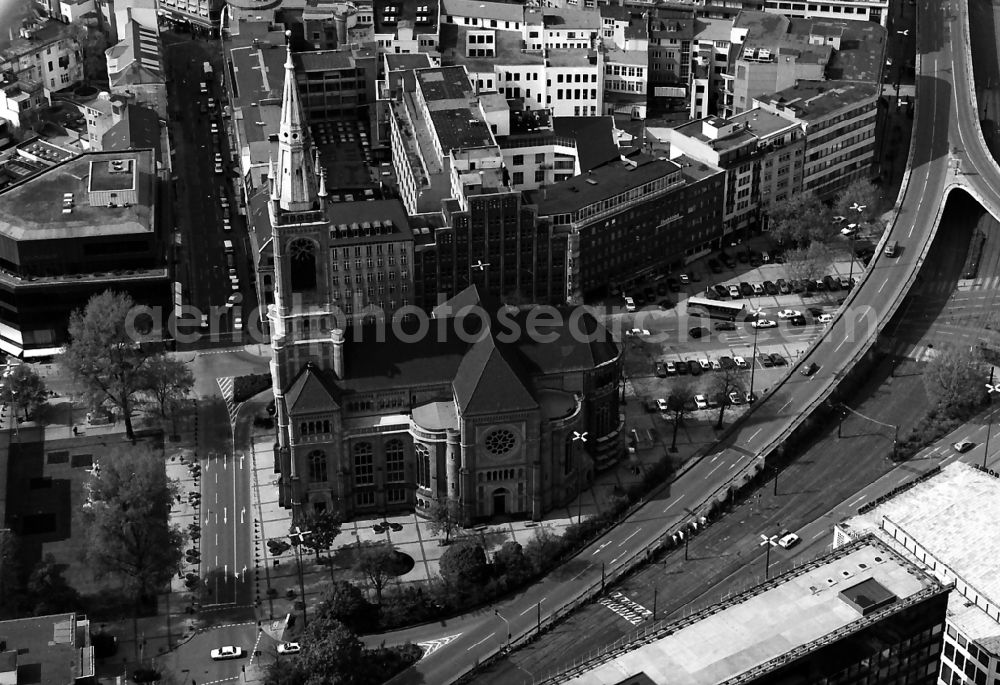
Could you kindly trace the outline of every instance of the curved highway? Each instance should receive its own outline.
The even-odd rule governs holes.
[[[490,608],[446,621],[368,638],[369,643],[414,641],[428,645],[427,655],[414,667],[394,679],[393,683],[450,682],[506,645],[509,631],[515,639],[534,630],[538,622],[600,590],[603,575],[606,579],[687,522],[733,480],[762,465],[762,457],[783,441],[832,390],[839,375],[874,344],[879,328],[887,322],[911,284],[933,238],[948,191],[964,188],[997,217],[1000,212],[1000,171],[987,150],[979,128],[969,44],[967,8],[953,1],[942,3],[920,0],[917,43],[918,75],[915,124],[909,174],[897,217],[884,241],[898,241],[897,257],[889,258],[880,251],[838,317],[783,381],[721,442],[633,514],[564,565],[511,600]],[[818,368],[808,377],[798,372],[811,363]]]

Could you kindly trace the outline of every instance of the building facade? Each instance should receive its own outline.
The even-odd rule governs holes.
[[[54,19],[48,19],[43,22],[29,25],[21,29],[19,36],[0,52],[0,73],[8,72],[14,74],[18,81],[41,83],[47,97],[54,92],[69,88],[83,81],[83,60],[80,46],[74,37],[72,27]]]

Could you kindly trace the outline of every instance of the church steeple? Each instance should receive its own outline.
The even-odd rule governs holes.
[[[315,178],[311,156],[306,148],[305,131],[302,121],[302,111],[296,81],[290,45],[286,45],[287,55],[286,60],[279,137],[278,167],[274,192],[272,197],[283,211],[304,211],[314,208],[316,199]]]

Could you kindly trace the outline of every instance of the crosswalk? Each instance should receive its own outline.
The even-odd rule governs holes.
[[[238,407],[235,402],[234,398],[235,392],[234,381],[234,377],[220,377],[216,379],[224,400],[226,404],[231,424],[235,424],[236,418],[236,414]]]
[[[652,616],[653,612],[642,605],[630,599],[620,592],[616,591],[601,599],[599,603],[612,611],[633,625],[638,625]]]

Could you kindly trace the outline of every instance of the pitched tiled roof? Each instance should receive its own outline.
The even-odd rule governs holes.
[[[336,404],[336,397],[339,393],[336,387],[328,379],[328,375],[318,368],[311,364],[307,364],[293,383],[285,395],[286,406],[290,412],[299,413],[329,410],[330,406]]]
[[[496,342],[492,335],[487,335],[474,344],[464,357],[453,384],[454,392],[461,414],[488,414],[538,408],[522,378],[523,371],[513,351]]]

